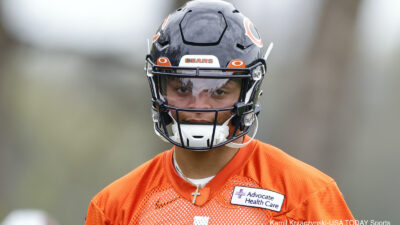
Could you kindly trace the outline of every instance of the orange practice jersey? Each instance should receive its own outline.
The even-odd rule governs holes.
[[[196,187],[181,178],[177,173],[173,164],[173,149],[162,153],[111,184],[99,193],[92,199],[87,214],[86,225],[132,225],[138,224],[151,225],[156,224],[193,225],[249,224],[272,224],[276,225],[287,224],[338,224],[338,220],[345,224],[351,224],[354,219],[334,180],[318,170],[288,155],[279,149],[254,139],[250,144],[240,149],[234,157],[205,187],[198,190],[199,195],[195,195]],[[195,196],[195,204],[192,203]],[[247,135],[244,141],[248,140]]]

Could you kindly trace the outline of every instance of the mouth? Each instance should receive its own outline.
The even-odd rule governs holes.
[[[186,119],[182,122],[184,123],[195,124],[212,124],[215,122],[213,121],[202,119]]]

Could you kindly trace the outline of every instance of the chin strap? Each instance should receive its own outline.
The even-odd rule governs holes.
[[[225,145],[226,146],[232,148],[241,148],[249,144],[254,138],[257,132],[258,128],[258,119],[256,115],[254,115],[254,118],[255,122],[254,120],[255,125],[254,132],[251,138],[245,143],[240,143],[230,142]]]

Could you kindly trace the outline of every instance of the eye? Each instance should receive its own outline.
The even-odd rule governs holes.
[[[191,91],[190,88],[189,88],[185,86],[180,86],[182,87],[179,87],[175,90],[179,93],[182,94],[186,94],[190,92]]]
[[[214,91],[213,94],[213,95],[218,96],[222,96],[227,93],[225,91],[221,89],[218,89]]]

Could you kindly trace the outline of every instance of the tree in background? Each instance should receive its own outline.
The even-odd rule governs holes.
[[[6,74],[10,72],[10,69],[8,63],[8,57],[11,53],[15,44],[10,35],[6,31],[3,20],[3,16],[2,1],[0,1],[0,180],[5,181],[9,181],[8,169],[10,164],[10,157],[11,151],[10,147],[11,143],[9,139],[11,138],[9,134],[10,125],[7,112],[6,111],[7,95],[6,97],[4,91],[6,84]],[[0,193],[0,212],[2,211],[1,209],[7,205],[7,196],[2,195],[8,192],[5,190]],[[2,185],[2,189],[7,189],[6,185]],[[0,214],[0,219],[4,216]]]
[[[362,0],[356,0],[351,1],[343,0],[329,0],[325,4],[322,10],[317,30],[310,53],[307,60],[305,72],[301,77],[303,80],[300,89],[301,95],[297,100],[302,101],[297,104],[303,106],[294,121],[296,131],[302,131],[292,135],[295,140],[296,145],[305,151],[315,150],[311,153],[317,158],[327,159],[323,163],[327,169],[337,168],[336,159],[343,158],[346,152],[341,152],[338,147],[341,142],[346,139],[346,131],[339,130],[340,125],[338,116],[343,106],[343,102],[346,97],[343,93],[347,93],[351,87],[351,74],[349,74],[349,69],[352,62],[353,45],[357,16]],[[324,157],[317,156],[324,153]]]

